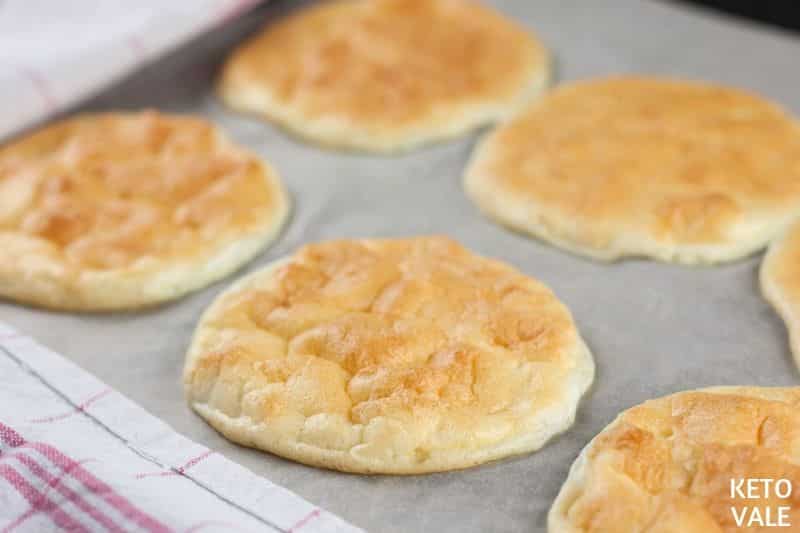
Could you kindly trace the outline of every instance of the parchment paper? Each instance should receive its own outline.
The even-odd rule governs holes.
[[[114,315],[79,315],[40,311],[9,304],[0,304],[0,318],[71,358],[192,439],[198,441],[368,530],[386,532],[544,531],[548,509],[578,451],[620,411],[646,399],[684,389],[727,384],[797,385],[800,381],[789,354],[783,325],[759,295],[756,277],[760,256],[726,266],[694,269],[635,260],[606,265],[579,258],[503,229],[483,218],[464,196],[460,184],[461,172],[478,135],[399,157],[378,157],[340,153],[304,145],[271,126],[224,110],[212,94],[213,75],[230,47],[258,27],[299,4],[280,1],[257,10],[231,26],[200,39],[94,99],[84,109],[156,107],[167,110],[200,113],[221,124],[235,138],[269,159],[279,169],[294,198],[295,214],[282,237],[245,270],[251,271],[307,242],[338,237],[398,236],[433,233],[449,234],[479,253],[505,260],[548,284],[569,305],[597,361],[596,383],[581,406],[575,427],[535,453],[463,471],[434,475],[402,477],[348,475],[310,468],[228,443],[186,408],[179,380],[184,352],[199,314],[232,279],[156,310]],[[800,38],[672,3],[643,0],[545,0],[487,1],[535,31],[556,52],[559,80],[623,72],[659,73],[719,81],[759,91],[800,114]]]

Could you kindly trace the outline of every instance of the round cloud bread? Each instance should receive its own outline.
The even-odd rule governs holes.
[[[549,73],[547,52],[535,37],[500,15],[469,0],[338,0],[305,9],[275,24],[237,50],[225,65],[218,88],[221,98],[234,109],[267,117],[302,137],[330,146],[380,152],[402,151],[430,142],[458,136],[476,127],[506,117],[544,89]]]
[[[290,203],[276,174],[255,156],[232,145],[214,126],[200,119],[143,112],[84,115],[54,124],[0,148],[0,296],[40,306],[78,310],[104,310],[132,308],[174,299],[224,276],[255,256],[277,233],[287,215]]]
[[[201,320],[187,356],[184,378],[188,401],[197,412],[229,439],[308,464],[351,472],[409,474],[457,469],[536,449],[572,424],[579,399],[593,381],[593,361],[567,310],[545,286],[500,262],[476,256],[446,237],[401,239],[333,241],[304,247],[293,256],[244,278],[218,298]]]
[[[760,279],[762,294],[773,306],[784,321],[789,335],[789,343],[796,363],[800,368],[800,222],[796,222],[779,238],[773,241],[762,263],[760,271]]]
[[[720,387],[680,393],[646,402],[626,411],[592,440],[572,466],[569,475],[549,513],[548,524],[550,533],[607,533],[641,531],[656,533],[706,533],[763,530],[737,527],[731,507],[741,516],[745,506],[757,507],[763,515],[769,507],[774,521],[779,506],[790,506],[789,519],[794,528],[800,521],[800,423],[800,388]],[[788,499],[769,498],[744,500],[731,498],[731,482],[743,478],[789,479],[793,495]]]
[[[639,256],[690,264],[723,262],[743,257],[765,246],[800,210],[800,125],[774,104],[742,91],[703,83],[651,78],[621,77],[576,82],[557,88],[490,135],[477,149],[464,177],[467,194],[487,215],[517,230],[534,235],[563,248],[601,260],[614,260],[624,256]]]

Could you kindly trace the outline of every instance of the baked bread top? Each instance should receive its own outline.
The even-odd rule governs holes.
[[[277,231],[288,213],[288,199],[275,173],[254,155],[233,145],[211,124],[202,119],[148,112],[89,114],[57,122],[0,148],[0,295],[33,304],[59,308],[91,310],[136,307],[174,298],[224,275],[254,255]]]
[[[606,261],[626,256],[643,256],[684,263],[712,263],[739,258],[763,247],[800,212],[800,125],[776,105],[742,90],[699,82],[628,76],[579,81],[559,86],[516,117],[490,134],[478,147],[465,176],[466,191],[483,211],[501,222],[575,252]]]
[[[595,438],[576,461],[549,514],[549,532],[554,533],[602,532],[607,533],[637,531],[699,533],[754,531],[771,531],[771,527],[746,527],[755,507],[764,521],[769,513],[773,522],[777,521],[779,507],[784,507],[793,532],[800,523],[800,412],[800,388],[720,387],[680,393],[649,401],[624,412]],[[785,498],[759,484],[758,497],[743,498],[735,488],[759,479],[787,480],[792,496]],[[743,517],[743,527],[736,524],[737,517]]]
[[[533,450],[572,423],[578,400],[591,383],[594,365],[568,311],[546,287],[505,264],[474,255],[450,239],[439,237],[405,239],[333,241],[306,246],[288,259],[246,277],[221,296],[203,316],[187,356],[185,383],[190,404],[217,429],[233,440],[309,464],[356,472],[415,473],[461,468],[515,453]]]
[[[536,38],[513,22],[471,0],[340,0],[323,2],[270,25],[235,51],[224,67],[219,84],[219,95],[234,109],[259,114],[277,122],[301,136],[326,145],[383,152],[405,150],[430,141],[456,136],[476,126],[502,118],[541,91],[548,77],[548,54]]]

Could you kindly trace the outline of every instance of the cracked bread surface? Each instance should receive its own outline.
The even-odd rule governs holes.
[[[252,154],[233,145],[216,127],[202,119],[148,111],[80,115],[48,126],[0,147],[0,296],[39,306],[86,311],[134,308],[177,298],[232,272],[255,255],[275,237],[287,216],[290,203],[276,173]]]
[[[800,388],[717,387],[679,393],[645,402],[626,411],[592,440],[575,462],[549,513],[548,526],[549,533],[622,533],[637,532],[660,533],[721,533],[771,531],[773,527],[738,527],[731,507],[739,514],[756,507],[764,518],[769,508],[775,521],[780,506],[788,506],[789,531],[797,531],[800,520]],[[791,497],[781,498],[773,492],[751,499],[731,498],[731,481],[741,479],[786,479],[792,484]]]
[[[221,295],[202,317],[187,355],[184,377],[187,398],[192,408],[229,439],[311,465],[353,472],[408,474],[463,468],[506,456],[539,449],[551,436],[570,427],[579,401],[593,380],[593,361],[566,307],[545,286],[499,261],[478,257],[447,237],[331,241],[305,246],[292,256],[242,279]]]
[[[464,176],[465,191],[483,212],[501,223],[575,253],[606,261],[633,256],[690,264],[716,263],[740,258],[762,248],[800,213],[800,124],[776,104],[741,90],[707,83],[652,77],[621,76],[577,81],[559,86],[487,136],[478,146]]]
[[[343,148],[381,152],[405,151],[430,142],[455,137],[479,126],[503,119],[543,91],[549,78],[549,55],[537,38],[516,23],[471,0],[331,0],[298,11],[266,27],[264,31],[238,48],[226,63],[217,87],[221,99],[233,109],[271,119],[299,136],[318,143]]]

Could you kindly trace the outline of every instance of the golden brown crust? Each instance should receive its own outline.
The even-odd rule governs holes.
[[[800,368],[800,223],[796,222],[779,238],[772,242],[761,266],[760,273],[760,281],[762,293],[775,309],[784,321],[789,337],[789,344],[796,363]]]
[[[607,533],[638,531],[690,533],[768,531],[772,528],[738,527],[731,506],[741,515],[745,506],[758,507],[763,517],[769,507],[775,521],[779,506],[788,506],[789,531],[795,531],[800,524],[800,388],[721,387],[680,393],[646,402],[624,412],[591,442],[574,465],[549,514],[549,532],[554,533],[602,532]],[[779,499],[773,492],[758,499],[731,498],[731,479],[789,479],[793,496]]]
[[[705,263],[735,259],[762,247],[800,211],[800,126],[777,106],[740,90],[701,83],[653,78],[621,77],[576,82],[559,87],[493,133],[479,146],[464,178],[467,192],[483,211],[499,221],[573,251],[606,260],[635,255],[688,263]]]
[[[0,148],[0,295],[23,302],[57,308],[91,310],[136,307],[174,298],[225,275],[253,256],[276,234],[288,212],[288,201],[276,174],[256,157],[230,144],[213,125],[201,119],[147,112],[85,115],[55,123]]]
[[[540,91],[547,80],[548,56],[539,42],[517,25],[471,0],[341,0],[324,2],[277,22],[238,49],[226,64],[218,87],[222,99],[235,109],[258,114],[278,122],[299,135],[324,144],[350,148],[381,151],[403,150],[425,142],[458,135],[479,125],[501,118]]]
[[[447,238],[415,238],[403,240],[336,241],[306,246],[288,260],[245,278],[219,298],[201,320],[186,360],[185,383],[190,404],[230,439],[313,465],[358,472],[415,473],[461,468],[516,453],[533,450],[570,425],[579,399],[592,381],[593,364],[568,311],[546,287],[500,262],[478,257]]]

